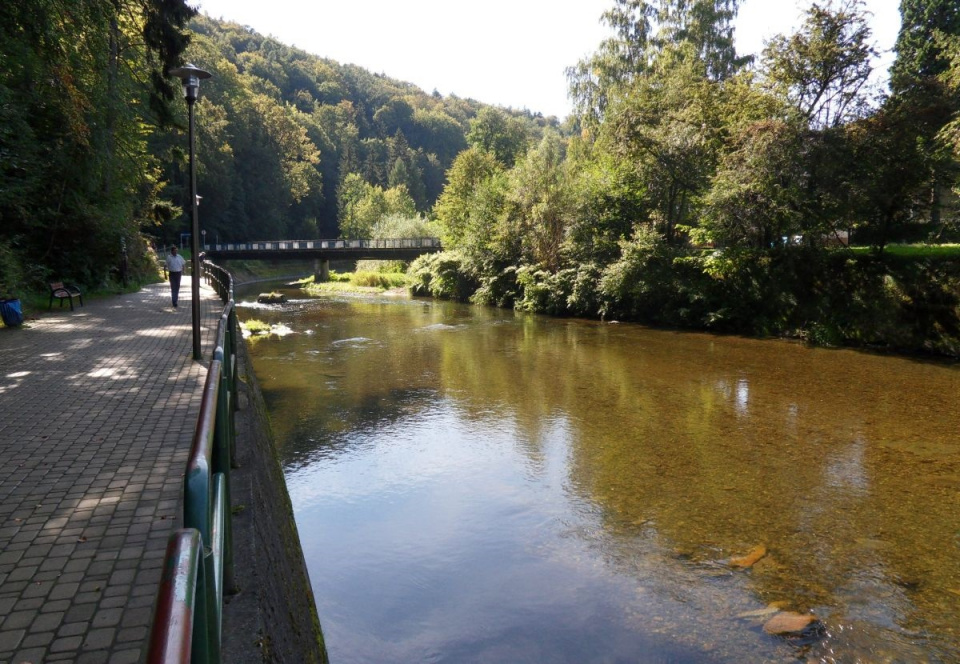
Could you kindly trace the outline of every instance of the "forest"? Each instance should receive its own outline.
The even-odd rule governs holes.
[[[150,272],[152,246],[174,242],[189,228],[184,212],[187,184],[186,107],[164,71],[189,60],[212,73],[196,106],[200,217],[208,241],[440,235],[446,250],[410,265],[414,292],[536,312],[748,334],[792,336],[823,344],[849,344],[960,356],[960,267],[956,252],[904,253],[902,243],[942,246],[959,241],[958,174],[960,163],[960,10],[952,0],[904,0],[888,90],[871,85],[873,46],[869,16],[860,0],[814,2],[794,32],[774,37],[756,58],[736,52],[733,26],[740,0],[613,0],[602,18],[610,34],[594,53],[567,69],[574,114],[561,119],[449,97],[283,45],[246,27],[198,16],[185,2],[169,0],[39,0],[0,6],[0,292],[29,291],[55,275],[95,287],[115,279],[124,254],[135,274]]]

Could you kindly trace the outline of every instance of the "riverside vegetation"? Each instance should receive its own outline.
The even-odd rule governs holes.
[[[904,0],[888,92],[870,86],[873,46],[867,13],[859,0],[811,6],[795,33],[774,37],[758,57],[737,54],[732,31],[740,0],[613,0],[602,18],[611,33],[595,52],[567,70],[576,111],[563,121],[436,93],[305,53],[243,27],[197,15],[185,2],[44,1],[0,7],[0,125],[0,292],[39,292],[53,276],[94,288],[117,278],[120,264],[134,281],[151,275],[151,244],[171,244],[189,224],[181,206],[186,197],[185,108],[163,71],[188,60],[214,73],[197,104],[199,180],[207,239],[230,240],[442,236],[447,253],[421,258],[410,269],[414,292],[534,311],[763,335],[794,335],[819,343],[844,343],[960,355],[960,275],[951,253],[906,258],[888,250],[893,243],[945,243],[960,240],[956,194],[960,147],[960,20],[950,0]]]

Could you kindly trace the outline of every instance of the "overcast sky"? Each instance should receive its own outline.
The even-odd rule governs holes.
[[[239,23],[311,53],[346,64],[353,63],[374,72],[415,84],[429,94],[435,89],[444,95],[454,94],[487,103],[540,112],[562,118],[570,112],[564,69],[593,52],[610,31],[598,21],[602,12],[613,5],[613,0],[487,0],[481,4],[450,0],[233,0],[188,0],[206,14]],[[743,0],[735,27],[739,53],[759,53],[765,40],[778,33],[791,33],[811,0]],[[892,60],[890,52],[899,28],[899,0],[866,0],[876,45],[885,54],[877,64],[878,75],[884,75]]]

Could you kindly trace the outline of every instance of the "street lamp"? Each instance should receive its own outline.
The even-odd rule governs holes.
[[[194,106],[199,94],[200,79],[209,79],[212,74],[189,63],[181,67],[169,70],[167,74],[181,78],[184,96],[188,105],[189,127],[190,198],[192,210],[192,222],[191,245],[193,274],[191,279],[192,295],[193,359],[197,361],[201,361],[200,328],[200,307],[199,282],[201,269],[199,244],[200,240],[196,186],[194,114]]]

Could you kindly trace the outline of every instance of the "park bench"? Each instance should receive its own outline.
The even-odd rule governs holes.
[[[55,298],[60,301],[60,307],[62,308],[64,300],[69,300],[71,311],[74,310],[73,298],[75,297],[79,299],[80,306],[83,306],[82,293],[79,288],[70,284],[65,284],[62,282],[50,282],[50,297],[48,309],[52,308],[52,304]]]

